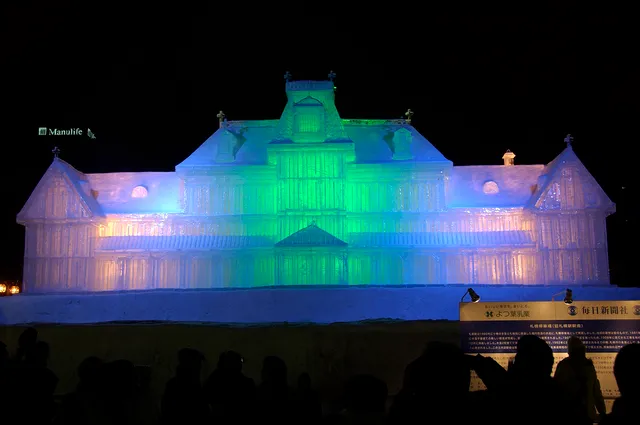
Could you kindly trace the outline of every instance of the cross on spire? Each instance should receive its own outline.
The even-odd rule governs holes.
[[[287,82],[291,81],[292,77],[292,74],[288,71],[286,71],[284,75],[284,78],[286,82]]]
[[[570,135],[572,134],[567,134],[567,135],[564,140],[564,141],[567,145],[567,147],[571,147],[573,140],[573,136]]]
[[[219,111],[219,112],[216,116],[219,120],[219,125],[221,129],[224,125],[225,120],[226,122],[226,116],[223,111]]]
[[[58,158],[59,156],[60,150],[57,146],[53,148],[52,153],[54,154],[54,158]]]
[[[332,70],[331,70],[328,75],[329,80],[333,82],[334,81],[336,77],[336,73]]]
[[[405,114],[407,124],[410,124],[412,120],[414,113],[411,109],[409,109],[405,112],[404,116]]]

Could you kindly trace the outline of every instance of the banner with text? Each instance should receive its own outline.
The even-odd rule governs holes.
[[[567,340],[574,335],[582,340],[586,347],[588,355],[594,362],[605,398],[616,398],[619,394],[613,374],[613,363],[618,350],[628,343],[640,342],[640,301],[619,301],[585,302],[577,301],[569,305],[562,302],[496,302],[460,303],[461,342],[463,350],[468,354],[480,354],[492,357],[506,368],[508,363],[515,355],[517,342],[521,336],[528,334],[536,335],[545,340],[554,351],[556,364],[567,356]],[[474,375],[472,379],[472,390],[484,389],[484,384]]]

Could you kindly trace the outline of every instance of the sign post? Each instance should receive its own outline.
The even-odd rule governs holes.
[[[612,399],[620,396],[613,374],[613,364],[617,353],[624,345],[640,342],[640,301],[628,301],[574,302],[568,305],[563,302],[523,302],[492,302],[460,303],[461,345],[466,354],[479,354],[492,357],[505,368],[515,356],[517,343],[520,337],[529,334],[537,335],[548,343],[554,352],[555,365],[567,356],[567,342],[572,335],[580,338],[586,347],[588,356],[594,363],[605,399]],[[471,390],[484,389],[484,385],[474,373],[472,377]]]

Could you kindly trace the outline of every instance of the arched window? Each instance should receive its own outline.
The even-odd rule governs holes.
[[[325,112],[324,107],[321,102],[311,97],[307,97],[294,105],[294,121],[293,125],[294,141],[309,142],[320,142],[324,141],[325,135]]]
[[[405,128],[401,128],[394,132],[393,139],[393,159],[398,160],[403,160],[412,159],[413,157],[411,150],[412,135],[411,135],[410,131]]]

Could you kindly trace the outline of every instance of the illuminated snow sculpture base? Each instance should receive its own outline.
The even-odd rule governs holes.
[[[108,292],[89,294],[29,294],[0,298],[0,325],[36,324],[92,324],[114,322],[143,322],[156,321],[167,322],[247,325],[251,324],[302,323],[328,324],[342,322],[359,322],[369,320],[459,320],[458,303],[468,287],[460,285],[384,287],[301,287],[225,290],[167,290]],[[482,301],[550,301],[559,288],[534,286],[475,286],[474,290],[481,296]],[[640,288],[619,288],[612,286],[573,286],[574,299],[587,301],[640,300]]]

